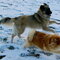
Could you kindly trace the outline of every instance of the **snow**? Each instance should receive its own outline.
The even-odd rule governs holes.
[[[53,13],[52,14],[51,18],[60,20],[60,0],[0,0],[0,19],[6,17],[15,17],[23,15],[30,15],[35,13],[39,8],[41,4],[46,3],[49,5]],[[24,42],[24,38],[22,39],[21,39],[16,36],[14,39],[14,43],[11,43],[11,39],[12,29],[12,27],[13,29],[12,24],[5,25],[3,24],[1,25],[0,26],[0,55],[5,55],[7,56],[1,59],[2,60],[60,60],[60,55],[53,53],[52,55],[48,56],[43,53],[39,53],[40,55],[40,57],[39,58],[32,56],[27,56],[23,57],[22,58],[21,53],[26,53],[27,54],[28,53],[27,49],[24,49],[23,46]],[[60,25],[54,24],[50,25],[56,29],[54,30],[58,33],[56,34],[60,34]],[[26,28],[24,33],[21,35],[26,38],[30,29],[31,28]],[[14,46],[15,49],[13,50],[8,49],[9,46]],[[4,38],[7,38],[7,41],[4,41]],[[57,22],[59,22],[58,20]],[[40,31],[42,31],[41,29]],[[45,32],[44,30],[43,32]]]

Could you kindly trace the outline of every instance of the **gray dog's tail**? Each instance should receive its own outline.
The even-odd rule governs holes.
[[[10,22],[11,18],[9,17],[5,17],[7,18],[4,18],[0,20],[0,24],[3,23],[5,23]]]

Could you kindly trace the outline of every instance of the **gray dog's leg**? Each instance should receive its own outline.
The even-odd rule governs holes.
[[[13,40],[16,35],[12,34],[11,41],[12,44],[13,42]]]
[[[49,28],[50,27],[43,27],[43,30],[49,31],[55,33],[55,31],[54,30]]]

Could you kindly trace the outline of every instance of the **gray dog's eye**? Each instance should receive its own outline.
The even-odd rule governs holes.
[[[46,8],[45,10],[50,11],[50,8]]]

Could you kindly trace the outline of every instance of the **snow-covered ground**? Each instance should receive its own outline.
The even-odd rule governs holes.
[[[0,19],[6,17],[14,17],[22,15],[29,15],[33,14],[37,11],[41,4],[46,3],[49,5],[53,13],[52,14],[51,18],[56,19],[54,20],[58,19],[59,21],[56,22],[60,22],[60,0],[0,0]],[[7,24],[9,25],[0,25],[0,56],[3,55],[7,55],[5,57],[0,60],[60,60],[60,56],[55,54],[53,54],[49,56],[45,55],[42,51],[42,53],[36,52],[40,54],[40,57],[39,58],[32,56],[23,56],[25,57],[21,56],[21,53],[26,53],[27,54],[28,53],[27,49],[29,48],[25,49],[23,48],[24,40],[25,39],[20,39],[17,37],[14,38],[14,43],[10,43],[11,39],[12,29],[12,24]],[[60,33],[60,25],[54,24],[50,25],[56,28],[55,30],[59,35]],[[22,36],[27,37],[28,33],[30,29],[28,27],[23,34],[22,35]],[[15,47],[13,49],[9,49],[10,46],[11,48],[11,46]],[[39,50],[40,49],[36,50],[39,51]],[[7,44],[6,42],[7,40]]]

